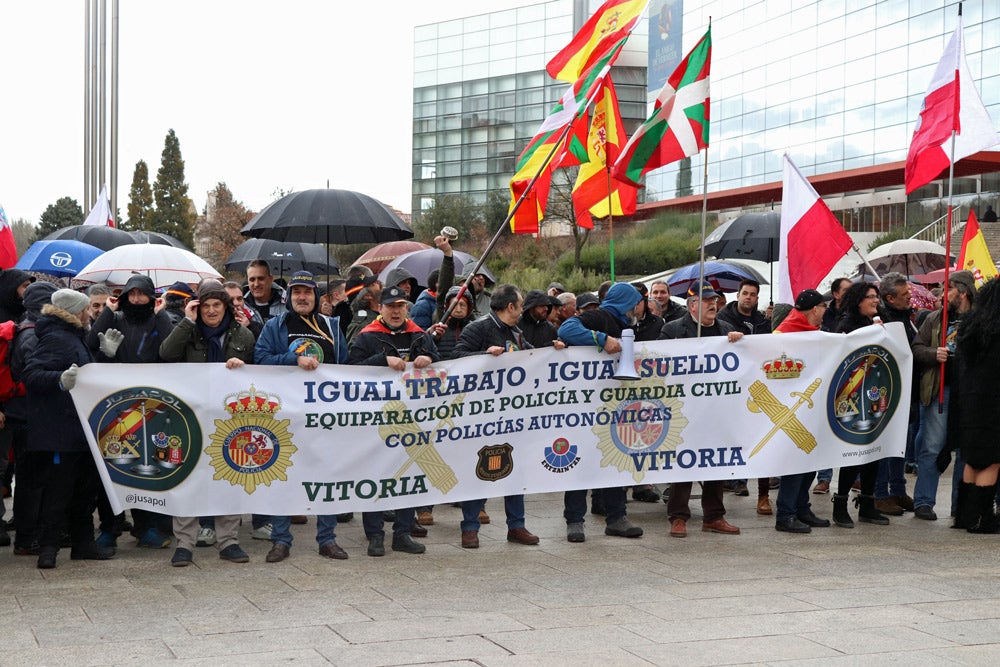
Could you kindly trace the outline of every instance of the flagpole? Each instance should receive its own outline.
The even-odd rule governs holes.
[[[609,233],[610,237],[609,241],[610,259],[610,279],[613,284],[616,280],[615,267],[614,229],[613,224],[612,191],[611,165],[607,160],[606,145],[605,148],[605,161],[607,180],[607,186],[608,190],[607,199],[609,226]]]
[[[699,267],[699,277],[698,290],[700,296],[701,290],[701,286],[704,282],[705,260],[705,249],[707,209],[708,170],[707,166],[708,158],[708,145],[703,149],[703,191],[701,221],[701,237]],[[699,298],[699,307],[697,329],[696,337],[701,338],[702,325],[701,323],[702,317],[703,300]]]

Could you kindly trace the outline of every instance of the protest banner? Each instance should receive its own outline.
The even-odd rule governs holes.
[[[245,513],[279,514],[325,514],[424,505],[486,497],[673,481],[755,478],[847,465],[904,454],[913,361],[902,326],[868,326],[846,336],[819,332],[750,336],[732,344],[724,337],[641,343],[635,347],[636,381],[614,380],[618,358],[591,348],[545,349],[468,357],[402,373],[381,367],[324,365],[314,372],[295,367],[251,366],[229,370],[222,364],[86,365],[72,394],[115,511],[131,506],[181,516]]]

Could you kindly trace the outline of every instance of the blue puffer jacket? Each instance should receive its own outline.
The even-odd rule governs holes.
[[[627,283],[615,283],[609,290],[597,310],[585,311],[565,321],[558,330],[559,338],[569,345],[595,345],[603,349],[609,334],[614,338],[620,338],[622,330],[630,324],[629,317],[625,314],[634,309],[643,297],[635,287]]]
[[[93,362],[93,357],[84,341],[84,332],[80,320],[64,310],[50,304],[44,307],[35,329],[38,341],[34,353],[25,366],[23,378],[26,388],[28,427],[31,433],[27,447],[29,451],[87,451],[89,447],[70,394],[60,388],[60,375],[74,363],[80,366]]]
[[[410,318],[419,326],[425,330],[429,328],[433,322],[434,313],[437,306],[437,293],[426,288],[418,297],[410,312]]]
[[[256,343],[254,350],[254,363],[260,365],[296,365],[298,357],[288,349],[288,328],[286,322],[288,317],[294,314],[290,297],[285,311],[273,317],[267,321]],[[313,314],[320,325],[324,323],[335,342],[335,358],[324,362],[343,364],[348,363],[348,347],[337,316],[330,318],[319,313],[319,296],[317,291]]]

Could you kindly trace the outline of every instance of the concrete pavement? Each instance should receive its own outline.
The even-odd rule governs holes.
[[[501,501],[487,503],[495,523],[483,527],[478,551],[459,548],[460,509],[439,505],[423,557],[388,552],[385,558],[367,558],[359,518],[337,528],[338,542],[351,554],[348,561],[325,560],[316,553],[315,522],[293,527],[296,540],[290,559],[274,565],[263,562],[270,543],[250,540],[248,519],[240,536],[252,562],[242,565],[220,561],[214,548],[197,548],[194,567],[171,568],[171,550],[138,550],[124,539],[117,558],[108,562],[70,562],[68,549],[61,552],[57,570],[38,571],[33,557],[15,557],[9,548],[1,550],[0,665],[212,664],[399,665],[701,665],[737,664],[854,665],[994,665],[1000,662],[1000,538],[949,530],[948,501],[938,505],[939,522],[893,516],[891,526],[815,529],[811,536],[776,533],[773,518],[756,516],[756,499],[727,496],[728,519],[744,531],[737,537],[701,533],[698,508],[686,539],[669,538],[665,504],[629,503],[630,518],[645,528],[645,537],[633,540],[603,536],[603,519],[588,515],[586,544],[567,544],[560,494],[527,497],[528,528],[543,538],[535,548],[506,543]],[[829,496],[812,496],[817,515],[830,517]],[[943,479],[939,498],[947,499],[951,489]]]

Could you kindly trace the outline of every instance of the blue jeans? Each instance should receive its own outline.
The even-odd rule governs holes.
[[[413,527],[415,518],[415,508],[401,508],[395,510],[395,520],[393,524],[393,535],[408,535]],[[382,511],[375,512],[362,512],[362,520],[365,534],[368,539],[376,535],[384,536],[384,520]]]
[[[940,474],[937,468],[936,461],[938,455],[947,443],[947,423],[950,388],[945,386],[943,411],[939,414],[937,400],[932,400],[929,406],[920,405],[920,425],[916,443],[917,478],[914,487],[914,507],[927,506],[933,508],[935,504]]]
[[[817,472],[817,481],[825,481],[829,483],[832,482],[833,475],[833,471],[832,467],[827,469],[822,469]]]
[[[290,548],[293,540],[290,529],[291,521],[291,516],[271,516],[270,520],[272,527],[271,542],[278,544],[282,544]],[[316,539],[319,546],[335,542],[335,529],[337,522],[335,515],[318,515],[317,520],[317,534]]]
[[[525,527],[525,508],[523,495],[504,496],[504,505],[507,526],[509,530]],[[462,512],[463,518],[460,525],[462,532],[473,531],[478,532],[480,528],[479,513],[484,507],[485,499],[462,501]]]
[[[876,499],[883,499],[893,496],[906,496],[906,487],[904,471],[905,461],[904,457],[887,457],[879,461],[874,494]]]
[[[780,484],[776,501],[776,522],[787,521],[810,512],[809,491],[815,472],[806,472],[797,474],[785,475],[780,478]]]
[[[601,490],[603,497],[606,512],[605,519],[607,524],[611,524],[626,516],[626,487],[609,487]],[[567,523],[583,523],[587,510],[587,498],[588,490],[580,490],[566,491],[564,495],[564,517]]]

